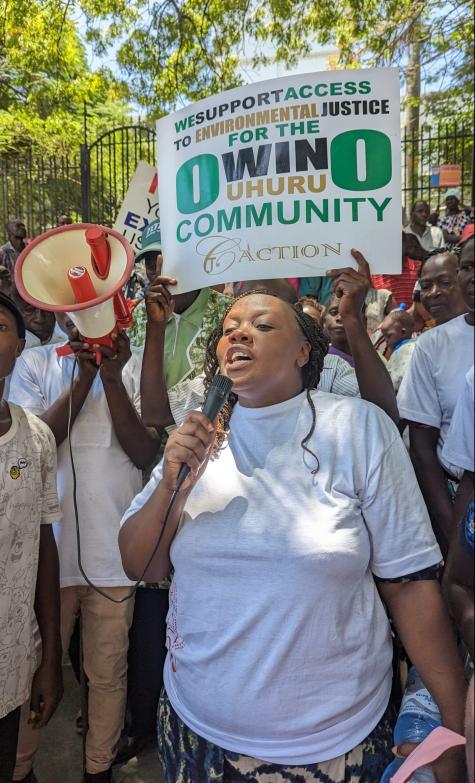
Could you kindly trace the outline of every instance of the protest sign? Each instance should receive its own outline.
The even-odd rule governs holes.
[[[233,280],[322,275],[326,269],[345,266],[352,262],[350,250],[353,246],[365,254],[374,272],[398,273],[401,269],[400,113],[398,70],[389,68],[326,72],[291,76],[249,85],[208,98],[158,121],[159,196],[165,273],[178,278],[177,292]]]
[[[146,162],[142,161],[138,164],[113,227],[125,236],[136,252],[140,249],[142,233],[145,227],[159,217],[158,196],[158,181],[156,169]]]

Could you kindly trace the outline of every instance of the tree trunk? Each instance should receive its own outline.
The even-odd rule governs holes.
[[[421,80],[421,67],[422,33],[420,17],[417,17],[409,29],[408,51],[408,62],[406,74],[405,124],[408,132],[417,134],[419,130],[420,110]]]
[[[408,62],[406,74],[405,123],[406,133],[404,179],[404,186],[409,189],[412,203],[416,200],[419,180],[419,156],[418,151],[420,120],[421,70],[422,30],[420,15],[414,19],[409,31],[408,42]]]

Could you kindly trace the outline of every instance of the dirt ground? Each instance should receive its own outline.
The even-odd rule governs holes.
[[[43,734],[39,751],[36,758],[34,767],[39,783],[82,783],[82,739],[76,732],[75,722],[80,702],[79,688],[70,667],[66,666],[64,670],[65,695],[58,710]],[[128,764],[121,767],[114,767],[114,783],[165,783],[157,756],[154,751],[148,751],[139,758],[132,759]]]

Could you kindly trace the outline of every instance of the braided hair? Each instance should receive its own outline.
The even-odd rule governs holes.
[[[316,429],[316,410],[310,391],[317,388],[323,367],[324,359],[328,351],[329,343],[319,323],[304,312],[299,304],[291,305],[279,297],[275,292],[265,289],[255,289],[246,292],[235,298],[228,307],[223,317],[209,336],[206,350],[204,368],[204,387],[206,396],[212,381],[219,368],[217,357],[217,348],[219,341],[223,335],[223,324],[230,311],[236,302],[251,295],[262,294],[275,297],[286,304],[291,310],[303,335],[310,345],[310,352],[308,361],[302,368],[302,379],[307,399],[312,415],[312,423],[309,431],[301,442],[301,447],[316,460],[317,466],[312,471],[312,475],[319,471],[319,461],[317,455],[307,446]],[[232,410],[237,401],[237,395],[231,392],[226,403],[218,417],[216,436],[213,448],[212,457],[217,457],[227,437]]]

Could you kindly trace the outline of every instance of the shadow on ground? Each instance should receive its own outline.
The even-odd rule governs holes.
[[[40,748],[35,761],[35,770],[39,783],[82,783],[82,739],[76,732],[75,723],[80,701],[79,688],[70,667],[66,666],[64,670],[65,694],[60,707],[48,726],[43,732]],[[133,759],[126,765],[114,768],[114,783],[165,783],[157,756],[153,751],[149,751],[139,758]]]

